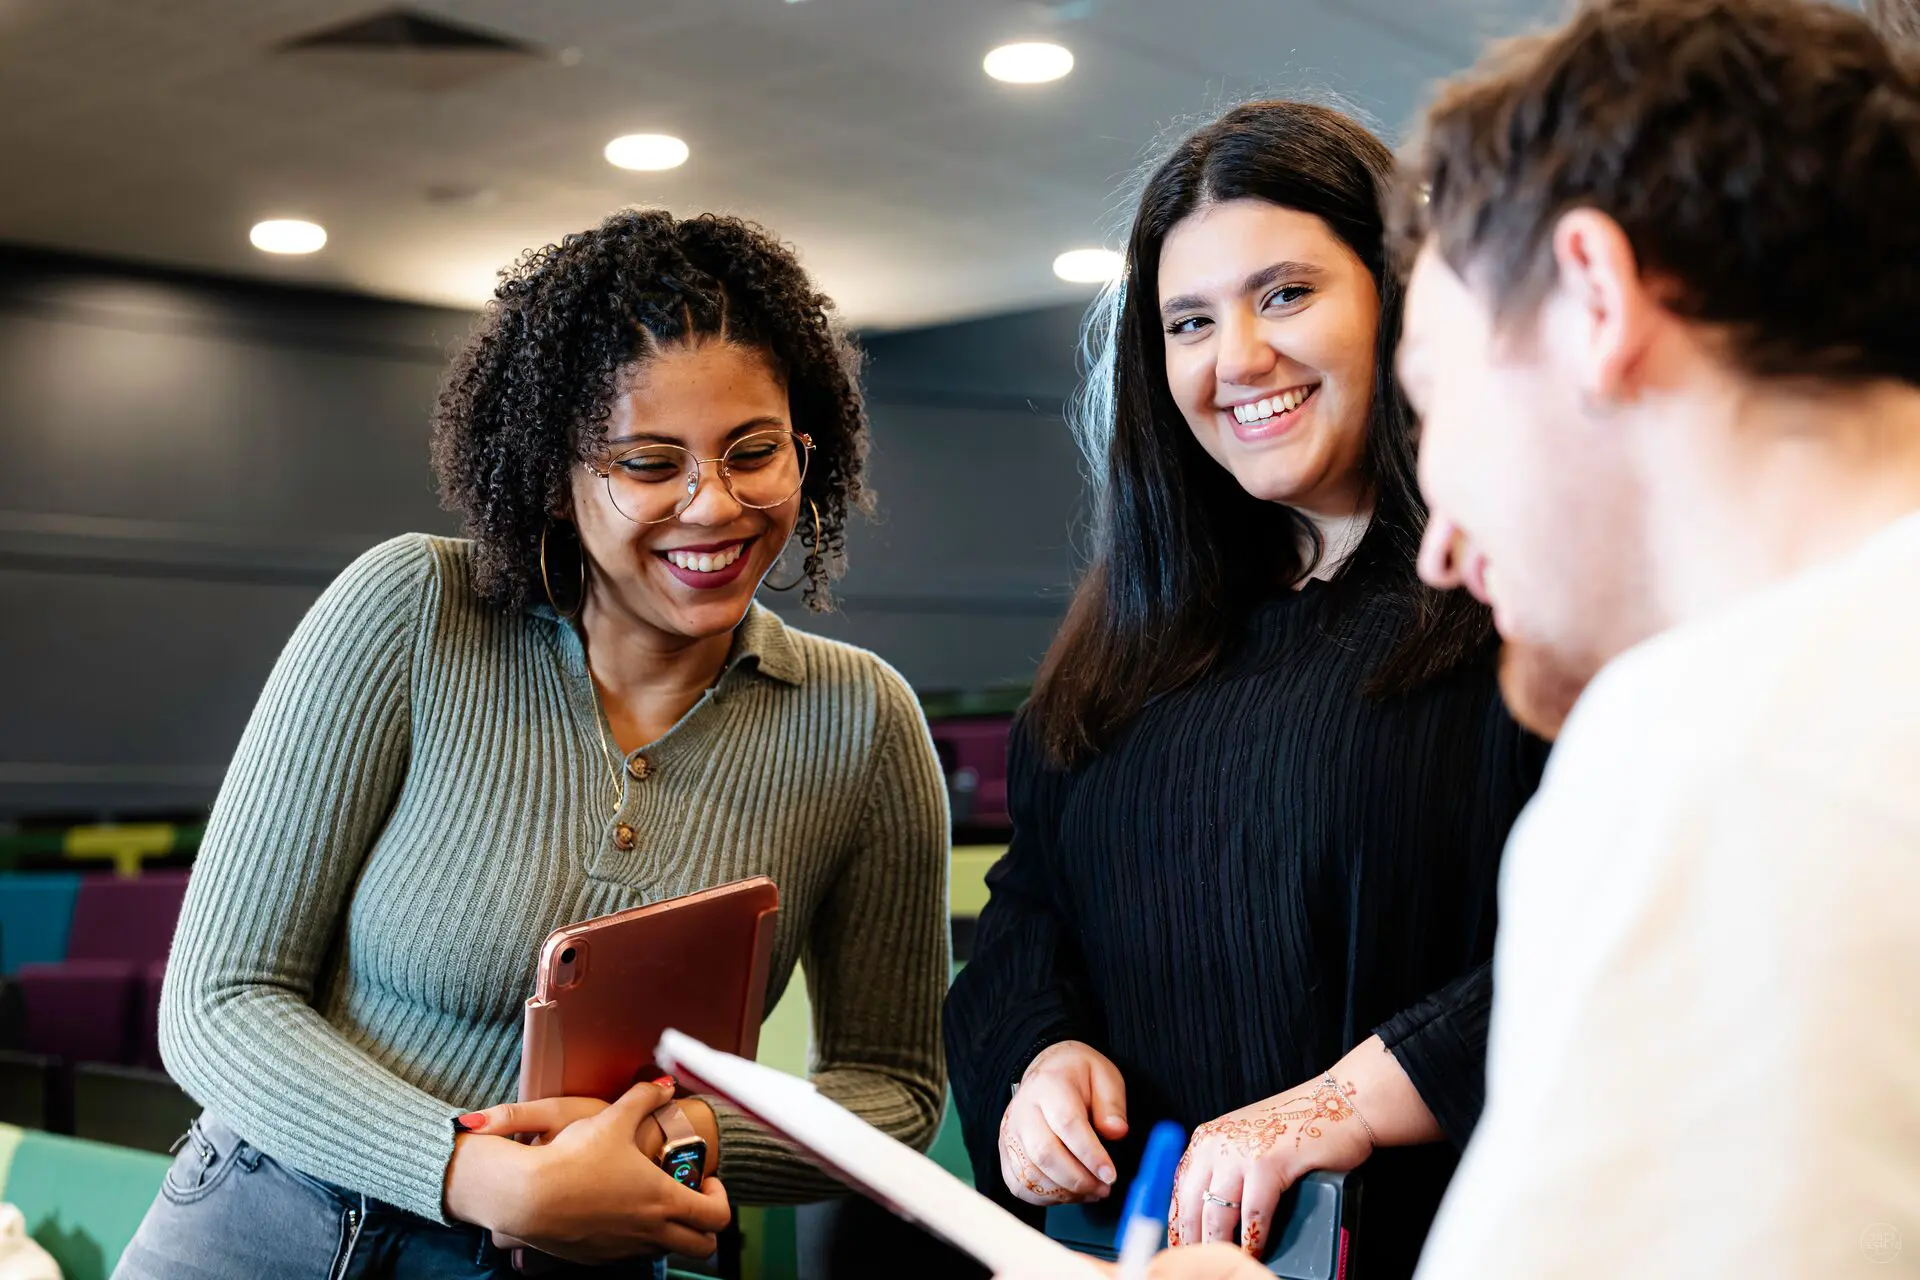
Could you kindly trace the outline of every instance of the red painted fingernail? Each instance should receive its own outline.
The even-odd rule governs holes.
[[[456,1118],[454,1124],[463,1131],[472,1132],[477,1131],[485,1127],[488,1122],[488,1118],[484,1111],[466,1114]]]
[[[657,1087],[672,1089],[677,1088],[677,1082],[671,1074],[662,1076],[651,1082]]]

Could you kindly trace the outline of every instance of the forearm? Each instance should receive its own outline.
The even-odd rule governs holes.
[[[1372,1142],[1378,1147],[1421,1145],[1442,1140],[1445,1134],[1403,1068],[1378,1035],[1369,1037],[1330,1068],[1330,1073],[1369,1130]]]
[[[361,1191],[434,1220],[442,1218],[442,1185],[453,1148],[452,1107],[397,1077],[349,1043],[312,1008],[291,995],[262,987],[199,991],[171,981],[161,1027],[164,1065],[185,1090],[261,1149],[307,1174]]]
[[[1485,1066],[1492,997],[1491,963],[1483,963],[1462,974],[1458,979],[1390,1018],[1377,1029],[1376,1038],[1384,1044],[1456,1150],[1464,1148],[1478,1122],[1485,1098]]]
[[[878,720],[863,809],[847,855],[808,927],[803,963],[813,1020],[814,1061],[809,1076],[821,1094],[904,1144],[923,1150],[937,1133],[946,1093],[946,1067],[940,1032],[941,1007],[951,974],[948,899],[949,826],[945,786],[934,749],[911,692],[897,674],[883,670],[877,679]],[[725,1106],[718,1106],[722,1180],[741,1201],[760,1204],[802,1202],[843,1194],[844,1186],[790,1146]]]
[[[516,1236],[526,1228],[523,1206],[525,1200],[524,1145],[509,1138],[463,1133],[454,1136],[453,1153],[446,1168],[443,1196],[447,1218]]]
[[[812,1159],[724,1102],[713,1102],[720,1140],[720,1164],[718,1174],[738,1203],[767,1204],[805,1203],[846,1194],[846,1186]],[[936,1136],[942,1116],[944,1093],[936,1080],[908,1081],[872,1070],[841,1069],[819,1073],[812,1079],[821,1094],[905,1145],[924,1152]]]

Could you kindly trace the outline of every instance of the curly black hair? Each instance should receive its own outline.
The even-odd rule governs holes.
[[[680,220],[662,209],[617,212],[597,227],[527,253],[508,269],[442,385],[433,418],[432,458],[444,508],[462,514],[465,534],[478,545],[476,590],[491,603],[514,610],[541,593],[540,548],[552,514],[571,509],[571,469],[601,448],[620,373],[661,348],[711,336],[767,353],[788,393],[794,429],[809,434],[815,445],[801,496],[817,505],[820,529],[816,551],[808,512],[796,527],[807,540],[805,602],[816,611],[831,607],[830,583],[844,568],[844,531],[848,513],[872,508],[864,478],[869,435],[858,378],[861,355],[833,318],[833,302],[815,289],[792,250],[756,224],[712,213]]]

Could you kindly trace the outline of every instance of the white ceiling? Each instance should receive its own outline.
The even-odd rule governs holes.
[[[541,45],[550,55],[452,89],[420,90],[273,53],[280,42],[385,7],[377,0],[0,0],[0,239],[266,278],[307,281],[432,302],[473,305],[490,289],[493,270],[523,251],[634,202],[735,211],[759,219],[793,242],[852,321],[877,328],[917,324],[1089,296],[1050,275],[1058,251],[1116,240],[1120,190],[1154,140],[1224,104],[1257,94],[1342,97],[1392,134],[1413,114],[1432,79],[1466,65],[1484,36],[1514,31],[1561,8],[1555,0],[804,0],[432,0],[415,8]],[[1053,85],[1021,87],[990,82],[979,69],[987,48],[1017,37],[1055,38],[1076,53],[1074,74]],[[617,171],[600,154],[611,136],[658,130],[687,139],[692,160],[663,175]],[[249,225],[271,215],[312,218],[328,227],[330,244],[311,259],[272,259],[247,245]]]

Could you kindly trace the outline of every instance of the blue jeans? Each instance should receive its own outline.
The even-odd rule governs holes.
[[[114,1280],[393,1280],[505,1280],[516,1275],[508,1255],[494,1247],[486,1231],[468,1225],[445,1226],[299,1172],[264,1155],[215,1118],[205,1115],[193,1122],[153,1204],[113,1273]],[[556,1267],[544,1274],[556,1277],[592,1276],[604,1280],[662,1280],[665,1262],[637,1261],[609,1268]]]

